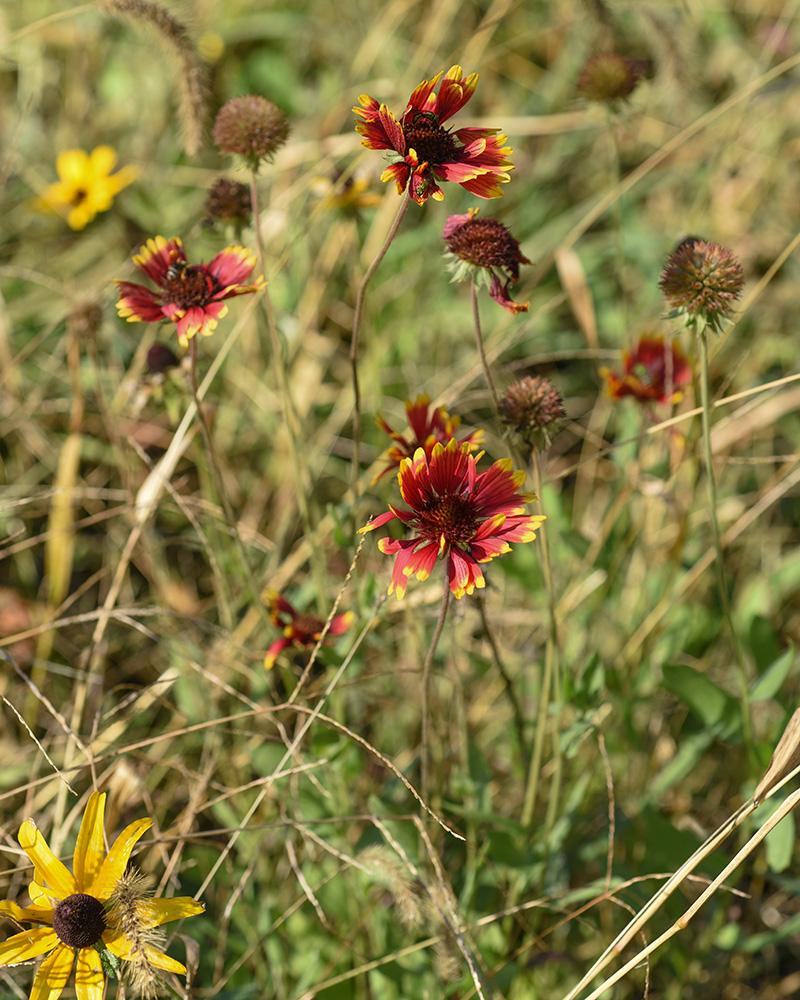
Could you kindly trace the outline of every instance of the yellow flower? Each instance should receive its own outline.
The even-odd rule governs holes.
[[[65,217],[68,224],[73,230],[81,230],[101,212],[107,211],[111,206],[116,195],[136,178],[138,172],[135,167],[126,166],[115,174],[111,175],[117,156],[110,146],[99,146],[89,154],[79,149],[61,151],[57,158],[56,167],[60,180],[46,189],[40,198],[40,204]]]
[[[16,922],[34,924],[33,928],[13,935],[0,945],[0,965],[14,965],[47,954],[36,974],[30,1000],[57,1000],[69,978],[76,957],[75,989],[77,1000],[102,1000],[105,985],[103,966],[114,963],[100,960],[107,952],[119,959],[171,972],[185,973],[185,967],[148,943],[158,939],[158,931],[152,931],[163,923],[204,912],[204,905],[187,896],[167,899],[145,898],[141,891],[137,900],[120,906],[120,887],[132,882],[125,872],[133,847],[154,822],[148,818],[137,820],[121,832],[106,855],[104,848],[103,820],[106,795],[94,791],[87,803],[74,852],[73,873],[53,854],[31,818],[20,826],[18,841],[34,865],[34,879],[28,888],[33,905],[24,908],[11,901],[0,901],[0,914],[6,914]]]

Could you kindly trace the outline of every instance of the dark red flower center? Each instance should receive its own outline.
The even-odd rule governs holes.
[[[481,519],[476,514],[473,498],[467,496],[447,494],[441,497],[434,497],[418,514],[417,531],[423,538],[438,541],[443,534],[448,544],[466,548],[474,536]]]
[[[412,110],[402,125],[408,150],[414,148],[420,162],[426,162],[433,166],[454,162],[458,148],[452,134],[439,123],[437,117],[430,112],[421,112]]]
[[[519,263],[531,263],[521,252],[519,243],[513,236],[506,226],[495,218],[472,218],[453,231],[445,240],[451,253],[473,265],[490,269],[495,267],[507,269],[514,281],[519,279]]]
[[[199,266],[191,266],[181,263],[172,263],[161,286],[163,290],[165,302],[173,303],[184,309],[205,306],[219,289],[218,283],[214,277]]]
[[[316,643],[317,639],[324,626],[324,622],[318,617],[314,615],[305,613],[299,613],[293,619],[291,623],[292,637],[296,642],[307,645],[312,645]]]
[[[85,893],[77,893],[64,898],[55,908],[53,914],[53,928],[58,937],[63,943],[72,948],[88,948],[95,944],[106,929],[105,911],[102,903],[93,896]]]
[[[88,191],[83,188],[76,188],[71,197],[70,202],[74,207],[78,207],[81,203],[87,199],[88,195]]]

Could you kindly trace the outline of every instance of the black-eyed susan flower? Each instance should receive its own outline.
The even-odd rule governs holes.
[[[424,80],[415,88],[402,115],[397,119],[384,104],[365,94],[359,97],[360,106],[352,109],[362,120],[355,128],[363,137],[362,144],[368,148],[392,150],[398,157],[380,176],[384,182],[395,180],[398,193],[402,194],[410,184],[411,197],[421,206],[430,196],[439,201],[445,198],[437,181],[453,181],[481,198],[503,197],[500,184],[510,180],[508,172],[514,165],[506,158],[513,150],[503,145],[508,138],[496,129],[468,127],[453,131],[444,127],[444,123],[464,106],[474,94],[478,80],[477,72],[464,77],[462,67],[455,64],[444,76],[438,94],[434,92],[442,73],[430,80]]]
[[[386,474],[399,467],[403,459],[413,457],[418,448],[423,448],[427,456],[431,456],[435,444],[439,443],[446,444],[455,438],[455,434],[460,422],[460,417],[450,415],[443,405],[431,409],[429,395],[419,395],[413,403],[409,398],[404,402],[411,433],[407,436],[397,433],[379,413],[375,423],[397,443],[388,449],[386,457],[388,464],[373,480],[373,485]],[[473,449],[483,437],[483,430],[476,430],[466,437],[461,439],[460,444],[467,444]]]
[[[642,336],[630,351],[624,351],[622,376],[608,369],[602,369],[601,373],[605,379],[608,394],[616,401],[630,395],[641,403],[675,403],[682,398],[681,388],[691,382],[692,370],[677,341],[668,341],[659,335]]]
[[[138,170],[132,166],[125,166],[116,173],[111,174],[118,157],[112,148],[106,145],[95,148],[90,154],[80,149],[64,150],[58,154],[56,165],[59,181],[47,187],[40,197],[39,205],[62,215],[73,230],[81,230],[100,213],[109,210],[117,194],[138,176]]]
[[[132,261],[158,286],[156,290],[119,279],[120,297],[116,304],[119,315],[129,322],[158,322],[167,319],[176,324],[179,343],[186,349],[189,339],[198,334],[207,336],[213,333],[218,321],[229,311],[224,299],[257,291],[265,284],[262,276],[252,285],[241,284],[251,275],[257,259],[247,248],[239,246],[227,247],[206,264],[188,265],[181,239],[158,236],[147,241]]]
[[[322,635],[325,622],[314,614],[298,612],[286,598],[276,593],[270,593],[269,598],[270,617],[273,623],[283,629],[283,636],[270,646],[265,656],[264,665],[267,670],[271,669],[280,653],[288,647],[310,648],[316,645]],[[353,612],[347,612],[333,617],[325,638],[339,636],[348,630],[354,619]]]
[[[28,889],[33,904],[24,908],[11,901],[0,901],[0,912],[19,924],[33,924],[31,928],[13,935],[0,945],[0,965],[14,965],[46,955],[35,976],[30,1000],[57,1000],[67,982],[75,964],[75,987],[78,1000],[102,1000],[105,984],[102,956],[108,953],[121,961],[147,965],[148,969],[185,974],[185,967],[159,950],[153,942],[158,941],[161,924],[204,912],[204,905],[189,897],[145,898],[140,891],[127,911],[127,924],[121,918],[115,894],[128,877],[125,872],[133,847],[154,822],[149,817],[133,822],[121,832],[106,855],[104,848],[103,820],[106,794],[94,792],[88,800],[75,847],[72,872],[53,854],[33,820],[28,818],[20,828],[17,840],[34,865],[34,878]]]
[[[536,498],[534,494],[518,492],[526,476],[523,471],[513,471],[511,459],[498,460],[484,473],[477,473],[476,464],[482,454],[472,455],[469,447],[452,439],[446,446],[436,443],[429,458],[421,447],[412,458],[402,460],[398,476],[401,495],[411,509],[405,510],[390,506],[390,511],[379,516],[358,531],[371,531],[397,518],[414,533],[407,541],[382,537],[378,546],[384,554],[396,556],[389,591],[402,600],[406,590],[408,578],[414,575],[420,580],[427,579],[439,558],[446,560],[449,586],[456,599],[486,586],[480,565],[510,550],[510,542],[525,542],[533,540],[544,516],[526,514],[524,504]]]
[[[566,414],[561,396],[558,391],[548,379],[542,376],[526,376],[510,384],[499,401],[498,408],[501,420],[519,433],[523,439],[536,445],[540,450],[551,443]]]
[[[742,267],[733,253],[720,245],[691,237],[682,241],[669,257],[662,271],[659,284],[665,296],[676,314],[684,314],[689,325],[696,325],[697,320],[703,320],[712,330],[719,331],[722,319],[730,315],[735,301],[741,293],[744,283]]]
[[[445,257],[449,259],[448,268],[453,275],[452,281],[461,281],[471,276],[478,286],[488,286],[490,296],[513,315],[528,310],[530,304],[512,301],[509,292],[510,286],[519,280],[519,265],[532,263],[521,251],[519,243],[504,224],[494,218],[479,218],[475,209],[471,209],[467,214],[448,216],[442,235],[448,248]]]

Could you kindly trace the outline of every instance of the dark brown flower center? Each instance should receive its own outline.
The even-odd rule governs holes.
[[[97,942],[106,928],[105,911],[102,903],[93,896],[85,893],[77,893],[67,897],[56,906],[53,913],[53,928],[58,937],[63,943],[72,948],[89,948]]]
[[[324,622],[315,615],[303,613],[299,613],[294,618],[291,624],[292,636],[297,642],[308,645],[312,645],[316,643],[317,637],[321,632],[324,626]]]
[[[70,199],[70,203],[75,207],[77,207],[88,198],[88,191],[83,188],[76,188]]]
[[[438,119],[430,112],[411,111],[403,126],[408,150],[414,148],[420,162],[426,162],[433,166],[453,162],[456,158],[457,148],[455,140],[451,133],[438,123]]]
[[[508,229],[498,219],[477,217],[466,222],[445,238],[450,251],[461,259],[476,266],[487,268],[500,267],[507,268],[514,280],[518,280],[519,272],[518,263],[529,263],[528,259],[521,254],[519,244]]]
[[[465,548],[473,538],[480,521],[476,514],[474,503],[471,497],[447,494],[441,497],[434,497],[418,516],[417,530],[423,538],[438,541],[443,534],[449,546],[454,545]]]
[[[200,267],[187,265],[180,263],[175,263],[170,266],[166,277],[162,284],[164,303],[173,303],[185,309],[205,306],[212,298],[219,287],[215,278]]]

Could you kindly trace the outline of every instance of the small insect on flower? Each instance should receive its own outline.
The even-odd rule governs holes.
[[[0,912],[18,924],[33,924],[32,928],[13,935],[0,945],[0,965],[16,965],[46,955],[35,976],[30,1000],[58,1000],[75,964],[75,983],[78,1000],[102,1000],[105,987],[104,974],[114,974],[122,960],[122,971],[131,973],[133,985],[154,996],[161,971],[185,974],[185,966],[159,950],[164,941],[159,927],[167,922],[202,913],[205,906],[190,897],[152,898],[141,888],[133,892],[126,869],[134,846],[154,822],[147,817],[133,822],[120,833],[107,854],[104,849],[103,819],[106,794],[95,792],[88,799],[75,847],[72,872],[53,854],[33,820],[28,818],[19,829],[18,841],[34,866],[34,877],[29,886],[32,905],[23,907],[11,901],[0,901]]]

